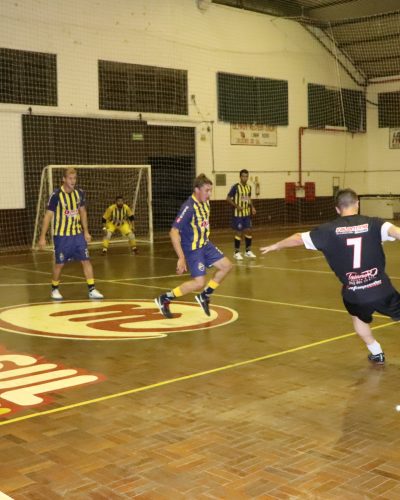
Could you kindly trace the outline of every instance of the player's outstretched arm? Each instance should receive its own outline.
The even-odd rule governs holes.
[[[400,240],[400,227],[393,225],[392,224],[388,230],[388,235],[392,237],[398,239],[396,240]]]
[[[272,251],[276,251],[287,248],[300,246],[304,245],[302,237],[300,233],[295,233],[287,238],[280,241],[271,245],[260,248],[261,253],[264,254],[268,253]]]

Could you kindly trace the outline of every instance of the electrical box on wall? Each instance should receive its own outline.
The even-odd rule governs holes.
[[[304,189],[305,187],[305,200],[308,201],[315,201],[316,196],[315,183],[316,182],[305,182]]]
[[[215,176],[215,180],[216,186],[226,186],[226,174],[216,174]]]
[[[286,182],[285,185],[285,202],[288,203],[295,203],[296,201],[296,183],[294,182]]]

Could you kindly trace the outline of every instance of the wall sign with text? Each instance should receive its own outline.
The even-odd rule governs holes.
[[[257,124],[252,125],[246,124],[231,124],[230,137],[230,141],[231,145],[263,146],[277,146],[277,127],[273,126]]]
[[[400,128],[393,128],[389,129],[389,148],[392,149],[400,149]]]

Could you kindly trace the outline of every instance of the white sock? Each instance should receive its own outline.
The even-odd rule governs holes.
[[[376,341],[374,341],[374,342],[368,345],[367,346],[367,347],[371,353],[371,354],[375,355],[379,354],[383,352],[381,347],[379,343]]]

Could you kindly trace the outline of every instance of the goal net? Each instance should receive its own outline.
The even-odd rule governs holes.
[[[122,196],[125,202],[133,211],[135,218],[135,234],[138,241],[147,242],[153,242],[153,232],[151,196],[151,170],[149,165],[49,165],[43,169],[42,174],[38,199],[32,248],[36,249],[40,235],[43,219],[49,198],[53,191],[62,185],[62,180],[64,169],[71,166],[77,170],[77,185],[86,193],[86,205],[88,216],[88,225],[92,240],[91,245],[101,242],[103,238],[103,230],[102,217],[107,207],[114,203],[117,196]],[[50,229],[46,235],[48,247],[52,247],[52,232]],[[119,232],[116,232],[110,243],[125,241],[121,239]]]
[[[35,17],[27,2],[2,2],[0,64],[0,154],[2,169],[0,181],[0,252],[24,252],[37,241],[49,193],[60,185],[62,165],[81,165],[77,181],[87,191],[89,228],[96,242],[102,239],[101,215],[117,194],[122,194],[130,205],[135,204],[137,238],[150,241],[152,213],[154,240],[168,239],[169,229],[182,203],[190,196],[194,177],[202,172],[212,179],[211,222],[213,238],[220,229],[230,233],[232,207],[225,201],[232,185],[238,182],[240,169],[248,169],[256,211],[252,226],[261,230],[296,225],[306,227],[335,218],[333,195],[341,188],[352,187],[360,194],[399,194],[398,155],[400,148],[400,89],[399,10],[380,15],[366,15],[354,11],[346,20],[343,13],[348,2],[341,0],[320,0],[253,2],[266,16],[227,6],[227,0],[195,2],[149,0],[132,2],[103,2],[104,8],[83,10],[78,0],[63,3],[62,16],[50,1],[36,2]],[[324,12],[336,10],[332,4],[341,4],[341,15],[328,23],[316,22]],[[151,213],[150,204],[149,171],[144,172],[138,188],[135,179],[139,171],[134,165],[151,165]],[[234,36],[240,26],[241,37]]]

